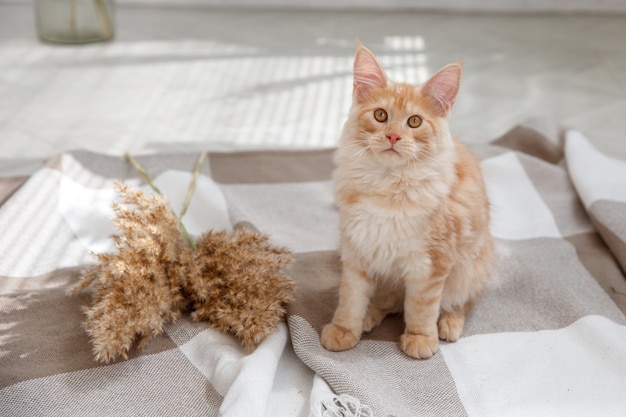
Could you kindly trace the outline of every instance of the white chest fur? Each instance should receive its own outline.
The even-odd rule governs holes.
[[[341,222],[344,246],[343,250],[348,250],[357,256],[370,275],[387,278],[391,277],[402,278],[407,272],[415,273],[417,269],[429,270],[430,262],[428,254],[426,237],[429,233],[429,222],[431,213],[441,200],[440,191],[434,192],[432,184],[424,184],[420,187],[413,183],[408,189],[397,189],[393,192],[384,191],[359,194],[360,198],[349,207],[341,208]]]

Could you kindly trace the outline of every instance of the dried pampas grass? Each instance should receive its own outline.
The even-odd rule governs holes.
[[[149,337],[161,333],[165,324],[176,320],[188,303],[182,295],[181,283],[186,271],[190,256],[187,245],[176,226],[176,219],[171,212],[166,197],[155,195],[149,197],[118,182],[116,188],[123,198],[123,203],[137,206],[136,211],[113,202],[115,227],[122,234],[113,236],[118,252],[93,254],[97,262],[82,272],[82,278],[71,292],[77,292],[93,283],[92,306],[85,311],[86,318],[84,326],[92,342],[96,360],[103,362],[109,362],[119,356],[127,358],[127,353],[137,338],[141,347]]]
[[[232,233],[208,231],[195,242],[191,241],[180,220],[173,213],[165,196],[159,195],[149,196],[118,182],[115,187],[122,197],[124,205],[114,203],[114,224],[119,233],[113,236],[117,248],[117,252],[93,254],[97,262],[84,270],[81,279],[70,291],[72,295],[92,285],[92,305],[86,309],[84,326],[92,344],[96,361],[107,363],[120,357],[127,359],[129,351],[136,341],[142,348],[150,337],[160,334],[167,323],[174,322],[184,313],[190,313],[192,320],[208,320],[215,329],[237,335],[246,350],[251,351],[270,333],[274,331],[286,313],[286,304],[290,302],[295,285],[282,271],[293,259],[288,249],[271,245],[267,235],[244,229]],[[200,169],[197,164],[194,179]],[[145,171],[138,167],[143,176]]]
[[[268,236],[244,229],[231,235],[224,232],[207,232],[198,239],[194,259],[194,263],[199,270],[197,274],[191,274],[186,278],[184,288],[191,291],[189,299],[193,302],[191,317],[195,320],[209,320],[213,326],[219,330],[231,333],[240,338],[243,345],[248,351],[252,350],[265,336],[276,328],[286,312],[285,303],[292,301],[293,281],[279,272],[291,262],[292,256],[286,249],[273,246],[268,242]]]

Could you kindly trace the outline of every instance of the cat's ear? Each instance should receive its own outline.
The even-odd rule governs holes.
[[[357,47],[354,64],[354,98],[359,102],[363,102],[368,92],[375,88],[387,86],[387,77],[384,71],[378,62],[374,54],[363,44],[359,43]]]
[[[441,117],[445,117],[450,113],[459,89],[462,69],[462,62],[456,62],[447,65],[435,73],[426,83],[422,85],[421,90],[422,94],[430,98],[433,104],[434,109],[437,115]]]

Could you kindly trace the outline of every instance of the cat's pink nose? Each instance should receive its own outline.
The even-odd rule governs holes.
[[[398,135],[394,133],[387,133],[386,136],[389,140],[391,144],[392,145],[393,145],[402,138]]]

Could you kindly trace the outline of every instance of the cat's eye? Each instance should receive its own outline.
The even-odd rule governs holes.
[[[382,123],[383,122],[387,121],[388,116],[386,111],[383,109],[376,109],[374,112],[374,116],[377,121]]]
[[[410,116],[407,122],[408,126],[412,128],[416,128],[419,127],[422,123],[422,119],[421,117],[417,115]]]

